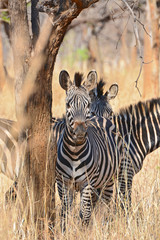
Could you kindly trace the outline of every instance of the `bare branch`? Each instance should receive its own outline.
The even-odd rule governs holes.
[[[137,89],[141,97],[140,89],[139,91],[138,85],[138,81],[140,77],[142,70],[144,62],[144,60],[142,54],[142,48],[139,36],[137,24],[138,20],[137,22],[137,18],[134,12],[126,0],[121,0],[125,5],[131,14],[131,15],[133,19],[133,27],[136,40],[136,45],[138,45],[139,56],[140,60],[140,68],[138,76],[135,82],[135,86]]]
[[[146,29],[144,25],[140,20],[136,19],[138,21],[136,22],[140,22],[139,23],[143,28],[147,35],[151,37],[151,36]]]
[[[135,82],[135,86],[141,98],[142,95],[139,89],[138,85],[138,81],[140,77],[142,70],[144,62],[142,61],[141,60],[140,68],[137,78]]]
[[[31,14],[32,28],[33,40],[33,44],[34,46],[38,38],[40,29],[39,13],[38,9],[36,8],[38,1],[39,0],[32,0],[31,5]]]
[[[127,22],[122,32],[123,33],[121,33],[116,45],[116,50],[118,47],[118,45],[121,38],[129,22],[130,16],[129,17],[127,20]]]
[[[78,19],[74,20],[74,22],[69,26],[69,30],[72,29],[81,24],[87,24],[85,23],[93,24],[93,25],[98,23],[100,22],[104,23],[102,22],[107,22],[113,19],[112,18],[110,15],[105,15],[104,17],[98,18],[99,17],[87,18],[88,17],[84,18],[85,17]]]

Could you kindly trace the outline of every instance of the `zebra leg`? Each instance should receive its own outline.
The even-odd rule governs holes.
[[[102,190],[102,198],[106,205],[107,203],[107,206],[110,202],[113,195],[113,186],[114,184],[113,179],[108,183],[106,183],[108,184],[104,186]]]
[[[110,205],[111,199],[113,195],[113,189],[114,183],[113,179],[102,188],[101,195],[103,201],[107,207],[108,209],[108,213],[109,217],[107,216],[108,217],[104,220],[112,220],[110,217]]]
[[[130,161],[128,160],[124,160],[121,165],[120,168],[120,170],[118,174],[117,181],[118,181],[116,185],[116,201],[114,202],[118,203],[123,210],[128,213],[128,211],[131,207],[131,198],[132,188],[132,184],[134,173],[133,167]]]
[[[61,229],[62,233],[64,233],[66,229],[66,225],[68,218],[67,220],[68,216],[67,217],[68,213],[68,212],[71,207],[73,200],[73,190],[68,188],[67,186],[60,181],[57,181],[58,192],[60,197],[62,206],[61,213]]]
[[[92,211],[95,206],[96,203],[98,198],[98,193],[94,191],[92,187],[90,185],[86,186],[81,192],[80,199],[80,217],[82,220],[82,224],[88,226]]]

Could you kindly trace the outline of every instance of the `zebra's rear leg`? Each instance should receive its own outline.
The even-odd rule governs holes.
[[[106,183],[108,184],[104,186],[101,192],[101,194],[102,200],[105,205],[107,208],[107,217],[105,217],[105,221],[107,221],[108,222],[113,220],[113,216],[111,214],[111,205],[110,207],[111,200],[113,196],[113,188],[114,184],[113,179],[108,183]]]
[[[81,191],[80,202],[80,217],[82,221],[82,225],[88,226],[91,216],[92,211],[94,208],[99,197],[99,192],[100,194],[99,188],[98,191],[94,191],[93,189],[90,185],[86,187]]]
[[[115,198],[116,209],[120,207],[125,215],[129,215],[128,214],[131,209],[131,202],[132,186],[133,178],[134,174],[132,168],[127,168],[126,166],[126,169],[122,169],[118,175],[118,180],[116,184],[116,200]]]

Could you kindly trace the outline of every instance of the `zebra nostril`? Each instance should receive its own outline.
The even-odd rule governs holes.
[[[86,134],[87,127],[85,122],[79,122],[81,121],[77,122],[79,121],[75,122],[74,127],[74,135],[78,138],[84,138]]]

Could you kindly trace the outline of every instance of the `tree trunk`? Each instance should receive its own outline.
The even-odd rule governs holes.
[[[26,1],[24,0],[9,0],[8,5],[11,20],[10,24],[11,38],[11,42],[14,60],[15,85],[16,108],[16,110],[17,120],[18,118],[19,121],[23,113],[23,107],[21,104],[22,87],[23,87],[25,77],[28,70],[28,65],[30,57],[31,47],[31,41],[29,31],[27,14],[27,10]]]
[[[5,79],[5,75],[3,63],[3,48],[2,44],[1,33],[0,34],[0,92],[2,90],[6,82]],[[1,29],[1,25],[0,23],[0,27]]]
[[[147,55],[144,59],[146,63],[148,61],[152,61],[151,63],[144,65],[144,89],[143,94],[144,98],[153,97],[157,97],[160,95],[159,76],[159,59],[160,43],[159,36],[158,21],[159,21],[157,8],[156,4],[156,0],[148,0],[148,18],[150,25],[152,39],[149,39],[149,36],[145,36],[145,47],[146,45],[145,51]],[[148,52],[150,52],[150,56],[148,56]],[[148,60],[147,57],[151,57]]]

